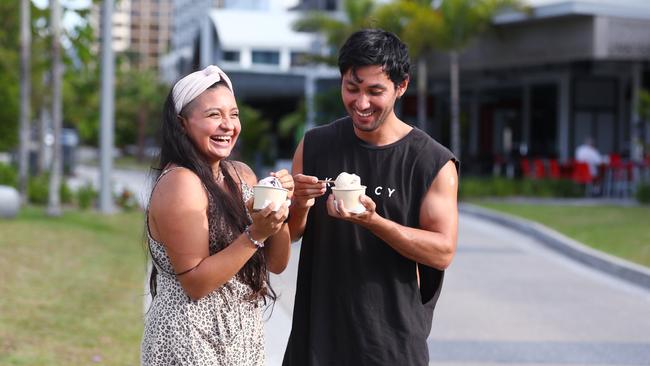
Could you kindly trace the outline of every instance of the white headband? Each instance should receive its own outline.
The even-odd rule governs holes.
[[[223,70],[214,65],[208,65],[205,69],[191,73],[180,80],[173,87],[172,92],[176,113],[180,113],[184,107],[215,83],[221,80],[224,80],[230,90],[234,95],[234,91],[230,80]]]

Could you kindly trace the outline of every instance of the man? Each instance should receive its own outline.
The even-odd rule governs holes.
[[[592,177],[596,177],[598,174],[598,166],[604,162],[602,155],[599,152],[594,146],[593,138],[589,137],[586,137],[582,145],[579,145],[576,149],[575,153],[575,157],[576,161],[588,163],[589,167]]]
[[[400,120],[394,113],[394,104],[406,91],[409,81],[409,64],[406,46],[392,33],[376,29],[367,29],[353,34],[341,49],[339,55],[342,99],[349,116],[309,131],[296,149],[293,162],[295,187],[289,225],[293,241],[302,238],[292,329],[282,365],[428,365],[427,337],[430,332],[433,310],[440,292],[444,269],[449,265],[455,252],[457,233],[457,163],[453,154],[425,134]],[[335,204],[333,195],[325,195],[327,186],[318,179],[335,178],[343,171],[359,175],[368,192],[359,199],[366,211],[354,215],[341,203]]]

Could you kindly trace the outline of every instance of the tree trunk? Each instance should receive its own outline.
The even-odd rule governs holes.
[[[417,61],[417,113],[418,125],[420,129],[426,132],[427,128],[427,95],[428,97],[427,88],[427,66],[425,57],[422,54]]]
[[[62,146],[61,142],[62,122],[62,67],[60,51],[60,42],[61,32],[60,25],[61,13],[59,0],[50,0],[51,8],[52,50],[52,88],[53,92],[52,101],[52,122],[54,141],[53,146],[52,163],[49,184],[49,190],[47,214],[51,216],[57,216],[61,214],[60,191],[62,176]]]
[[[451,113],[451,148],[457,159],[461,160],[460,122],[459,119],[459,68],[458,55],[457,51],[450,51],[450,69]]]
[[[30,128],[30,88],[31,84],[30,65],[31,31],[30,27],[31,17],[31,0],[21,0],[21,16],[20,23],[21,31],[20,35],[21,49],[20,76],[20,99],[19,156],[19,191],[22,204],[27,203],[27,185],[29,173]]]

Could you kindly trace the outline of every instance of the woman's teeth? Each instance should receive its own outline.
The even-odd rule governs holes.
[[[216,141],[219,142],[229,143],[231,140],[232,139],[228,136],[218,136],[216,137],[212,137],[211,139]]]

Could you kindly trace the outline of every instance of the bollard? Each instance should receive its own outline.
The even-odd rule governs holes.
[[[4,186],[0,185],[0,218],[12,218],[16,216],[19,210],[20,206],[20,197],[18,192],[15,188],[8,186]]]

